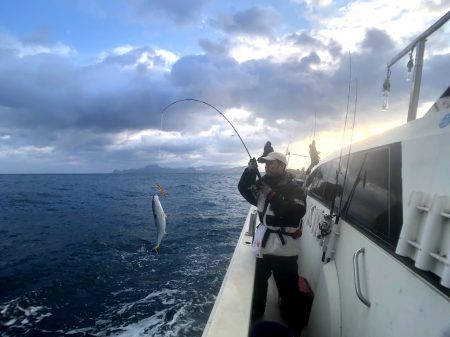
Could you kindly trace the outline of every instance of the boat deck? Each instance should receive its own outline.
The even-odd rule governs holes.
[[[253,207],[249,211],[246,221],[244,225],[222,285],[207,323],[203,332],[202,337],[227,337],[231,336],[240,337],[248,337],[251,331],[251,326],[254,322],[250,320],[255,266],[255,256],[251,248],[252,236],[248,235],[251,211]],[[265,314],[263,319],[277,322],[286,325],[282,320],[278,304],[278,292],[273,277],[270,276]]]

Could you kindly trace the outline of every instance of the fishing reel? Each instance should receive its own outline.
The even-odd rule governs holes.
[[[322,239],[331,233],[331,229],[333,224],[332,222],[333,218],[333,215],[327,214],[325,215],[324,215],[322,220],[319,223],[319,227],[320,233],[317,238],[320,239]]]

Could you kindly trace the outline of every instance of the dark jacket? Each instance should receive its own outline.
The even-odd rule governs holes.
[[[274,177],[266,175],[262,177],[260,181],[256,182],[256,173],[245,168],[238,185],[238,189],[242,196],[251,204],[257,206],[258,202],[258,198],[261,198],[260,187],[263,183],[271,187],[274,193],[270,193],[265,202],[270,204],[272,210],[275,215],[266,215],[264,224],[268,226],[279,227],[299,227],[300,219],[304,216],[306,209],[306,198],[303,190],[299,184],[293,180],[293,176],[286,172],[283,175]],[[264,218],[263,212],[259,209],[260,220]]]

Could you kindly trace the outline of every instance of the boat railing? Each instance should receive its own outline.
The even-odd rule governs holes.
[[[417,115],[418,102],[419,98],[422,75],[426,39],[446,23],[450,18],[450,9],[447,13],[425,31],[416,38],[394,57],[392,59],[387,65],[387,77],[383,85],[383,95],[386,96],[386,100],[383,105],[383,109],[387,109],[387,99],[390,89],[390,84],[389,79],[391,71],[390,68],[403,57],[408,53],[410,53],[410,60],[408,64],[408,71],[411,71],[414,66],[413,81],[411,87],[410,100],[409,104],[407,122],[415,120]],[[415,48],[417,48],[415,58],[415,62],[412,61],[412,54]]]
[[[252,241],[252,236],[250,232],[251,217],[253,205],[248,214],[225,276],[222,285],[203,333],[202,337],[222,337],[237,336],[247,337],[249,333],[253,291],[254,276],[255,268],[255,256],[253,253],[251,245]]]

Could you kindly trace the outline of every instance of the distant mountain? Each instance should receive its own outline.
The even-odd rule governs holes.
[[[210,173],[216,172],[219,173],[239,173],[243,171],[245,167],[235,167],[233,168],[221,166],[208,166],[192,167],[176,168],[162,167],[158,165],[148,165],[142,168],[136,168],[121,170],[116,169],[111,173],[116,174],[144,174],[167,173],[203,173],[201,172]]]

